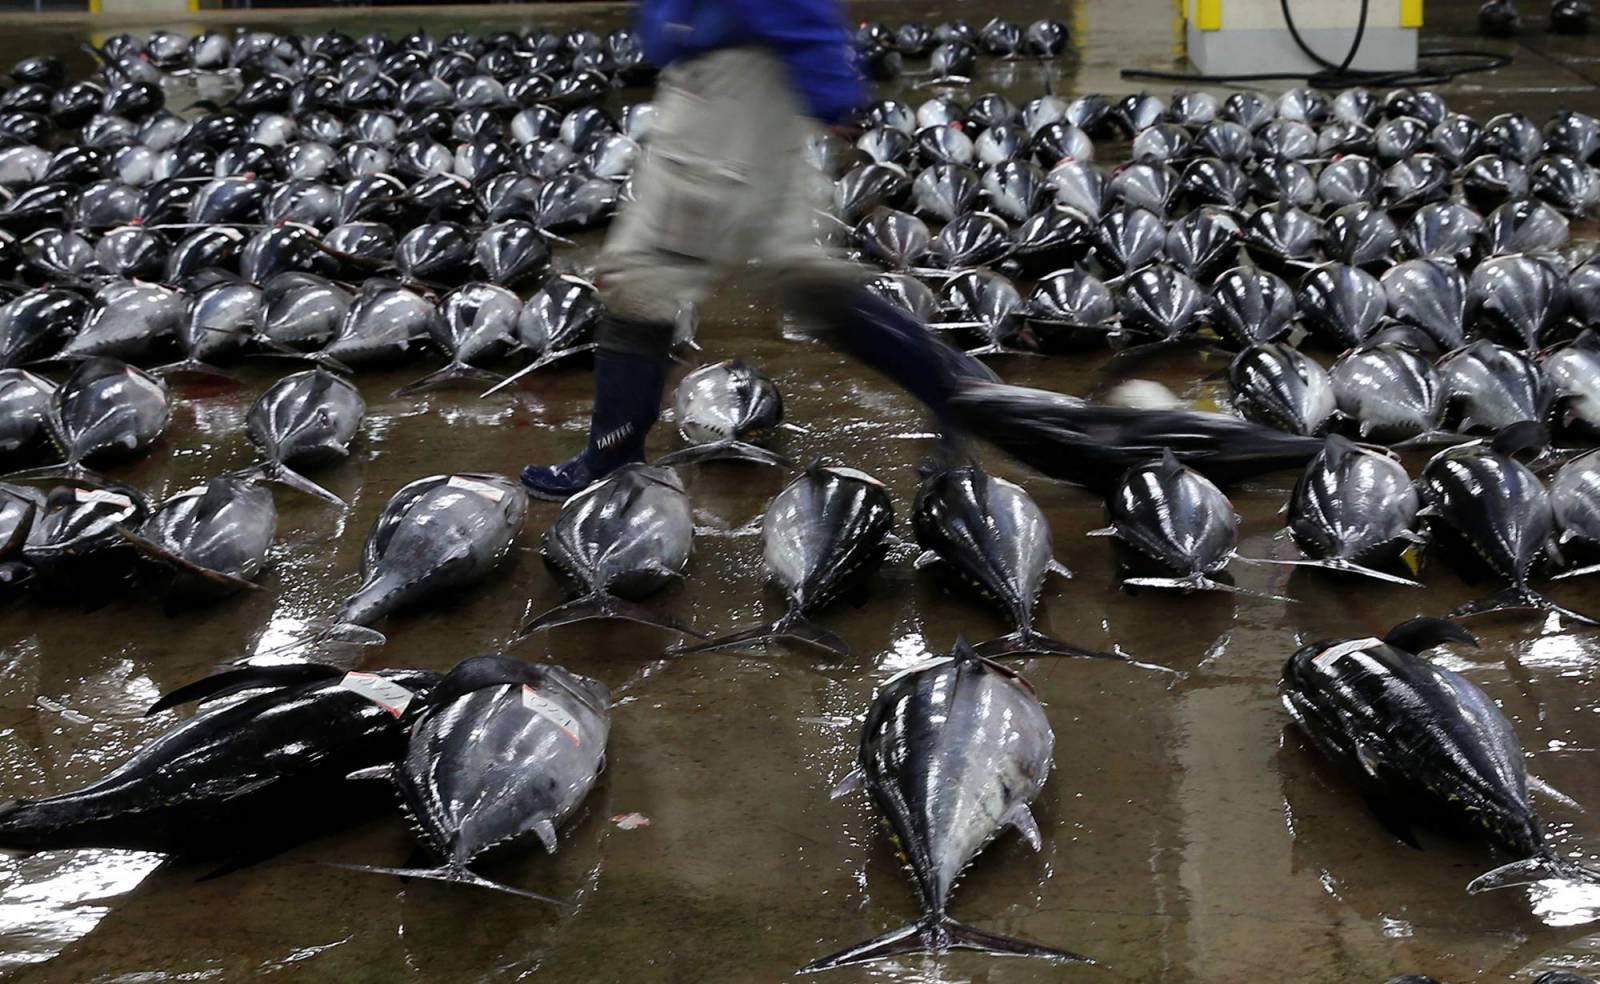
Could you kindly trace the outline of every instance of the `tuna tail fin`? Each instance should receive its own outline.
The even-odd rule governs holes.
[[[567,908],[568,903],[555,898],[490,880],[478,875],[463,867],[447,866],[432,869],[393,867],[336,863],[329,863],[331,867],[376,874],[392,875],[403,878],[414,878],[480,887]]]
[[[1600,871],[1548,852],[1510,863],[1488,871],[1469,882],[1466,889],[1469,895],[1546,880],[1563,879],[1600,885]]]
[[[341,508],[348,508],[348,504],[335,494],[283,464],[276,462],[265,462],[230,473],[231,476],[249,481],[264,480],[274,482],[288,487]]]
[[[918,953],[934,953],[953,948],[971,949],[996,955],[1030,956],[1059,962],[1097,963],[1091,958],[1074,952],[1033,943],[959,923],[947,916],[930,914],[919,921],[812,962],[801,968],[800,973],[810,973],[902,955]]]
[[[262,586],[248,579],[224,572],[210,569],[197,564],[146,538],[125,528],[117,530],[142,555],[153,561],[167,566],[187,577],[195,578],[220,589],[262,591]]]
[[[190,358],[156,367],[149,371],[153,373],[164,376],[171,374],[187,374],[204,376],[237,382],[240,378],[235,374],[199,360]]]
[[[1445,619],[1462,618],[1496,612],[1533,609],[1553,612],[1580,623],[1590,625],[1600,625],[1600,620],[1569,609],[1525,585],[1514,585],[1487,597],[1466,603],[1446,614]]]
[[[660,457],[655,463],[660,466],[696,463],[713,460],[734,460],[751,461],[791,470],[796,466],[790,459],[776,452],[743,441],[725,440],[690,446]]]
[[[669,616],[658,614],[643,606],[603,592],[599,592],[562,604],[524,622],[516,637],[519,641],[536,631],[592,619],[620,619],[669,630],[698,639],[706,639],[705,635]]]
[[[1341,558],[1293,559],[1285,560],[1279,559],[1262,558],[1252,560],[1253,563],[1319,568],[1330,571],[1366,577],[1390,583],[1412,587],[1422,587],[1420,582],[1358,564]]]
[[[503,381],[504,375],[462,363],[452,363],[394,391],[392,395],[397,398],[448,385],[459,381],[468,380],[492,385]]]
[[[1015,656],[1054,656],[1122,661],[1137,667],[1171,673],[1176,672],[1160,665],[1141,662],[1116,649],[1109,652],[1090,649],[1067,643],[1031,629],[1024,629],[980,644],[973,648],[978,655],[991,660]]]
[[[1202,574],[1193,574],[1183,577],[1140,577],[1126,578],[1121,582],[1124,586],[1147,587],[1177,589],[1185,592],[1200,591],[1219,591],[1266,600],[1285,602],[1297,602],[1297,600],[1289,597],[1254,591],[1215,580]]]
[[[850,654],[849,646],[840,637],[798,614],[791,613],[774,623],[747,627],[693,646],[672,648],[671,652],[682,655],[708,652],[736,648],[750,648],[781,640],[793,641],[824,650],[840,658],[847,658]]]

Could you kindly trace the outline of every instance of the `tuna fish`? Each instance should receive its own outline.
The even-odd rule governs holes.
[[[1285,601],[1290,599],[1248,591],[1216,579],[1235,555],[1239,519],[1227,497],[1203,475],[1181,464],[1171,450],[1164,450],[1158,463],[1130,468],[1105,504],[1109,525],[1088,535],[1117,537],[1163,573],[1157,576],[1135,576],[1123,578],[1122,586],[1178,589],[1186,593],[1198,590],[1219,590]]]
[[[242,590],[259,590],[254,578],[263,569],[276,529],[277,511],[268,489],[232,476],[223,476],[174,496],[155,507],[135,532],[127,529],[121,531],[143,555],[162,566],[169,575],[163,591],[170,606],[208,599]]]
[[[15,460],[24,457],[46,443],[51,435],[52,417],[57,387],[49,381],[26,370],[13,368],[0,370],[0,459]]]
[[[990,841],[1010,826],[1036,851],[1043,845],[1040,830],[1028,807],[1045,783],[1052,761],[1054,735],[1031,686],[1013,671],[980,656],[960,641],[952,655],[898,674],[882,686],[866,717],[857,764],[833,792],[835,799],[863,786],[890,832],[916,888],[925,915],[914,923],[808,964],[801,972],[813,972],[905,954],[964,948],[995,954],[1037,957],[1060,962],[1094,962],[1082,955],[957,923],[946,913],[948,898],[963,872]]]
[[[1517,351],[1480,339],[1440,361],[1438,368],[1445,394],[1448,418],[1458,421],[1458,429],[1465,432],[1476,430],[1496,432],[1521,421],[1543,422],[1548,414],[1550,401],[1546,380],[1532,360]]]
[[[83,361],[55,392],[55,406],[51,417],[52,437],[63,453],[65,474],[80,478],[88,475],[87,464],[130,458],[144,452],[164,432],[171,413],[170,394],[162,381],[136,368],[109,358],[90,358]],[[53,467],[38,474],[56,473]]]
[[[674,415],[680,434],[691,446],[661,457],[657,463],[666,466],[718,459],[746,460],[788,468],[794,466],[786,457],[757,445],[783,425],[782,397],[768,376],[737,358],[694,370],[680,381],[674,400]]]
[[[934,472],[924,481],[916,500],[912,520],[918,544],[925,548],[916,565],[949,574],[954,582],[976,590],[983,599],[1004,609],[1013,622],[1013,633],[976,648],[989,657],[1023,654],[1123,659],[1120,654],[1098,652],[1055,640],[1033,628],[1034,609],[1048,574],[1071,578],[1071,572],[1054,558],[1049,525],[1041,510],[1022,488],[1002,479],[992,478],[974,464]]]
[[[635,602],[682,578],[692,550],[693,524],[690,501],[677,474],[668,467],[628,464],[568,499],[542,539],[542,554],[548,566],[567,584],[575,588],[581,597],[525,621],[518,639],[539,630],[595,618],[625,619],[704,638],[673,618],[655,614]]]
[[[1338,409],[1347,418],[1355,422],[1363,439],[1396,440],[1430,437],[1438,433],[1444,409],[1444,391],[1436,369],[1427,359],[1408,347],[1386,344],[1368,346],[1348,352],[1330,370]]]
[[[761,527],[765,567],[786,591],[789,610],[775,622],[738,629],[729,634],[679,651],[690,653],[756,645],[786,639],[820,648],[843,658],[850,650],[841,638],[809,620],[810,614],[843,594],[864,591],[864,580],[877,568],[887,549],[887,536],[893,524],[893,508],[886,489],[875,478],[853,469],[826,467],[817,462],[792,482],[770,503]]]
[[[404,755],[396,764],[367,768],[351,778],[388,778],[419,844],[444,863],[433,869],[344,865],[356,870],[484,887],[547,902],[558,900],[486,879],[471,867],[539,844],[550,854],[558,849],[558,831],[577,811],[605,768],[611,696],[605,685],[552,664],[531,664],[499,656],[478,656],[457,664],[419,704]]]
[[[1504,429],[1492,442],[1477,442],[1445,450],[1428,462],[1421,475],[1421,489],[1426,505],[1424,511],[1436,533],[1452,537],[1446,545],[1461,545],[1510,586],[1497,594],[1458,606],[1447,617],[1462,617],[1506,610],[1534,609],[1554,612],[1584,624],[1600,624],[1594,618],[1569,610],[1529,587],[1534,563],[1546,550],[1554,530],[1554,517],[1548,494],[1536,475],[1512,456],[1519,451],[1544,444],[1543,428],[1527,421]]]
[[[1569,426],[1576,424],[1595,434],[1600,434],[1600,336],[1595,329],[1584,329],[1573,342],[1548,354],[1541,363],[1541,370],[1549,383],[1556,413],[1562,423]]]
[[[1336,408],[1333,384],[1325,369],[1296,349],[1280,342],[1246,347],[1231,363],[1228,372],[1236,406],[1245,417],[1296,434],[1309,436],[1320,433],[1330,422]]]
[[[1329,435],[1323,450],[1311,461],[1298,480],[1288,502],[1289,530],[1296,544],[1310,559],[1278,562],[1315,567],[1416,587],[1416,582],[1378,569],[1393,563],[1408,547],[1424,542],[1413,530],[1421,500],[1402,464],[1382,451],[1359,447],[1339,435]]]
[[[362,585],[344,600],[329,638],[370,644],[383,642],[383,637],[370,626],[402,608],[414,605],[442,591],[469,586],[483,580],[509,554],[526,518],[527,496],[520,483],[493,474],[465,473],[429,477],[412,482],[394,495],[377,518],[362,550]]]
[[[1420,658],[1420,653],[1447,643],[1478,644],[1470,632],[1448,621],[1419,617],[1395,627],[1383,638],[1322,640],[1297,650],[1286,664],[1279,690],[1288,713],[1319,753],[1351,771],[1381,822],[1398,837],[1416,847],[1412,823],[1426,811],[1478,831],[1492,844],[1520,859],[1471,880],[1466,891],[1473,893],[1550,878],[1574,878],[1592,883],[1600,874],[1556,854],[1530,801],[1529,786],[1568,803],[1572,802],[1527,774],[1523,748],[1497,704],[1463,676]]]
[[[515,294],[504,288],[485,283],[471,283],[451,292],[443,301],[438,316],[428,322],[432,341],[451,361],[449,365],[395,391],[397,398],[463,380],[494,383],[504,379],[501,374],[478,368],[471,364],[474,360],[489,360],[504,354],[517,344],[517,323],[523,305]]]
[[[187,703],[246,693],[242,700],[208,706],[147,744],[109,775],[79,790],[37,799],[17,799],[0,806],[0,846],[24,851],[95,847],[155,851],[177,855],[237,857],[269,854],[377,807],[382,802],[345,778],[352,771],[395,761],[404,752],[408,706],[439,679],[436,673],[407,670],[349,673],[312,663],[233,669],[167,693],[149,710],[152,714]]]
[[[281,483],[343,507],[343,500],[299,474],[295,468],[340,460],[348,455],[348,446],[356,433],[365,412],[365,404],[358,390],[343,378],[320,368],[288,375],[258,396],[245,417],[248,438],[266,460],[239,473],[240,477],[260,477]]]

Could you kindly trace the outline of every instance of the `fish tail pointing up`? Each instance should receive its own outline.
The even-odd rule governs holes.
[[[336,863],[329,866],[368,873],[392,875],[402,878],[412,878],[475,886],[565,907],[567,903],[561,900],[530,891],[510,886],[484,878],[463,867],[449,865],[434,869],[393,867]]]
[[[1545,853],[1497,867],[1475,878],[1467,885],[1467,893],[1474,894],[1546,880],[1569,880],[1600,886],[1600,871],[1551,853]]]
[[[1070,951],[1042,945],[969,926],[944,916],[930,914],[919,921],[807,964],[800,972],[809,973],[913,953],[937,953],[950,948],[970,949],[995,955],[1028,956],[1059,962],[1096,963],[1092,958]]]

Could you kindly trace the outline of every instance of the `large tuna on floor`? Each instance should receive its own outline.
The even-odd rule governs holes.
[[[260,476],[344,507],[342,499],[298,473],[298,467],[328,463],[345,458],[365,412],[365,403],[356,387],[342,377],[320,368],[292,374],[271,386],[254,401],[246,416],[246,432],[251,442],[261,453],[265,460],[238,473],[245,478]]]
[[[479,583],[506,557],[522,528],[527,513],[527,495],[519,483],[494,474],[466,473],[428,477],[408,484],[392,497],[373,525],[362,551],[363,584],[343,601],[333,632],[344,640],[374,643],[384,640],[371,626],[394,612],[419,603],[440,592]]]
[[[499,656],[479,656],[460,662],[431,692],[411,728],[408,748],[397,764],[366,770],[365,777],[387,777],[398,791],[400,803],[421,846],[444,863],[439,869],[350,866],[359,870],[488,887],[546,901],[557,900],[488,880],[472,871],[470,866],[540,844],[551,854],[558,848],[558,829],[575,814],[605,768],[611,696],[604,684],[548,663],[531,664]]]
[[[866,577],[879,565],[887,549],[886,537],[893,524],[893,506],[881,482],[855,469],[822,466],[815,463],[780,492],[766,511],[761,528],[764,564],[788,597],[788,611],[775,622],[739,629],[727,635],[679,651],[692,653],[735,647],[748,647],[788,638],[842,656],[848,655],[848,646],[841,638],[809,620],[810,614],[847,591],[862,589]]]
[[[1015,672],[979,656],[961,641],[951,656],[895,675],[881,688],[866,716],[857,765],[834,790],[835,798],[863,786],[892,835],[914,883],[925,914],[914,923],[808,964],[804,973],[910,953],[937,952],[953,947],[1063,961],[1093,962],[1082,955],[986,931],[957,922],[946,913],[948,899],[960,875],[992,839],[1011,826],[1037,851],[1042,845],[1041,831],[1028,808],[1043,786],[1052,763],[1054,735],[1032,687]]]
[[[408,705],[438,679],[437,673],[407,670],[349,673],[313,663],[229,670],[166,694],[150,712],[248,691],[251,697],[202,710],[147,744],[108,776],[79,790],[42,798],[13,800],[0,807],[0,847],[28,851],[74,848],[117,848],[203,856],[238,856],[278,851],[382,801],[345,777],[353,771],[395,761],[404,753]]]
[[[698,633],[668,616],[659,615],[634,602],[681,578],[692,548],[693,524],[691,504],[680,479],[672,469],[635,463],[626,465],[567,500],[543,538],[542,553],[547,564],[582,595],[524,623],[519,638],[541,629],[594,618],[626,619],[699,637]]]
[[[1529,785],[1554,793],[1527,774],[1523,750],[1511,726],[1494,701],[1466,679],[1421,657],[1420,653],[1450,642],[1477,645],[1471,633],[1449,621],[1419,617],[1395,627],[1383,638],[1323,640],[1301,648],[1287,662],[1279,688],[1286,710],[1320,753],[1350,770],[1381,821],[1399,838],[1416,846],[1412,823],[1426,812],[1443,813],[1519,859],[1478,877],[1467,886],[1472,893],[1550,878],[1596,879],[1600,875],[1557,854],[1529,800]]]
[[[782,425],[783,411],[781,396],[768,376],[736,358],[695,370],[682,379],[675,394],[674,411],[679,434],[692,445],[659,458],[658,465],[676,465],[716,459],[740,459],[792,468],[792,463],[781,455],[756,444]]]

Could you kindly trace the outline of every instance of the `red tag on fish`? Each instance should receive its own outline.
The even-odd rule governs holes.
[[[397,718],[401,717],[415,695],[408,689],[393,681],[375,674],[359,672],[348,672],[342,679],[339,686],[363,697],[387,711]]]
[[[524,684],[522,698],[523,706],[549,721],[570,738],[575,745],[581,745],[577,720],[558,704],[546,698],[531,686]]]

